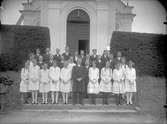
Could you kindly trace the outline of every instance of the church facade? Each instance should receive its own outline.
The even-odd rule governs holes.
[[[55,53],[56,48],[60,48],[61,52],[63,52],[66,45],[70,46],[70,52],[73,53],[76,51],[84,50],[84,51],[88,52],[95,48],[100,55],[106,47],[109,46],[113,31],[131,31],[132,27],[133,20],[136,15],[132,13],[133,7],[126,5],[120,0],[31,0],[31,1],[23,3],[24,9],[20,11],[22,15],[23,19],[23,24],[26,25],[43,26],[48,27],[50,31],[50,35],[51,45],[50,47],[53,54]]]

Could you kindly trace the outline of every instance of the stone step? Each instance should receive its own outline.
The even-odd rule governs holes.
[[[137,124],[158,124],[155,118],[154,118],[150,115],[145,113],[135,112],[137,113],[126,112],[128,113],[123,113],[103,112],[81,112],[83,111],[77,112],[63,111],[59,112],[51,111],[13,111],[7,114],[0,115],[0,124],[44,124],[54,124],[58,123],[65,124],[84,124],[88,123],[95,124]]]
[[[132,105],[122,105],[118,106],[113,104],[107,105],[100,105],[102,104],[92,105],[88,104],[82,105],[78,105],[66,104],[68,105],[62,104],[32,104],[34,105],[30,104],[25,104],[24,106],[23,104],[22,111],[47,111],[64,112],[121,112],[119,113],[128,112],[136,112],[140,111],[140,108]]]

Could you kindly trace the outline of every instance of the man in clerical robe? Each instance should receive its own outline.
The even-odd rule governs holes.
[[[73,67],[72,74],[72,82],[73,80],[72,91],[73,95],[72,98],[73,96],[72,100],[73,98],[72,102],[73,100],[73,105],[78,104],[79,104],[83,105],[83,101],[85,94],[86,88],[87,88],[85,84],[85,81],[87,76],[87,72],[85,67],[83,65],[82,67],[81,61],[82,63],[82,59],[79,57],[77,61],[77,65]]]

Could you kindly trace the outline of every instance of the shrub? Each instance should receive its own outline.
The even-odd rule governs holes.
[[[114,31],[112,36],[111,43],[111,50],[114,54],[119,50],[123,52],[123,54],[128,58],[126,59],[130,59],[134,61],[137,69],[138,74],[143,75],[162,76],[166,75],[165,74],[165,70],[166,64],[165,62],[166,54],[165,48],[166,50],[166,45],[164,44],[167,44],[165,41],[167,35],[157,34],[140,33],[128,32],[118,32]]]
[[[50,46],[50,40],[49,33],[49,29],[45,27],[29,26],[25,26],[7,25],[2,25],[0,30],[2,38],[1,41],[1,51],[0,60],[1,64],[0,65],[0,69],[1,71],[12,70],[16,70],[20,69],[23,65],[23,63],[27,60],[29,51],[30,52],[35,52],[33,51],[37,48],[40,48],[43,53],[45,48]]]

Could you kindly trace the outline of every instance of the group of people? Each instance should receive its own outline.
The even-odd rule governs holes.
[[[72,105],[79,104],[83,105],[84,104],[83,100],[85,96],[89,96],[91,104],[96,104],[96,96],[100,93],[102,94],[103,104],[109,104],[109,100],[110,94],[115,95],[116,99],[116,104],[120,106],[122,99],[126,99],[125,100],[127,104],[133,104],[133,95],[136,91],[136,71],[134,67],[134,62],[130,60],[126,62],[126,59],[119,50],[115,58],[111,52],[105,49],[103,55],[97,55],[97,50],[95,49],[92,50],[92,55],[87,54],[85,55],[84,51],[80,51],[80,55],[76,51],[73,57],[69,51],[69,47],[67,46],[64,53],[61,55],[59,49],[56,49],[56,54],[51,56],[50,52],[50,48],[46,48],[45,54],[41,55],[40,49],[36,49],[36,53],[29,53],[29,59],[25,62],[25,66],[21,69],[21,79],[20,86],[21,98],[24,103],[25,99],[25,95],[30,91],[32,95],[32,104],[39,104],[38,95],[40,93],[42,93],[42,103],[47,105],[48,101],[48,93],[51,92],[51,104],[59,103],[59,97],[61,93],[63,100],[64,105],[69,103],[68,99],[71,94],[72,100]]]

